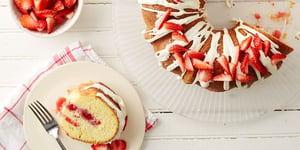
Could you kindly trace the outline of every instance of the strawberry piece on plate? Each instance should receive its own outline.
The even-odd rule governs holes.
[[[170,22],[165,22],[164,25],[165,28],[169,30],[177,31],[181,31],[184,30],[184,27],[178,24]]]
[[[264,42],[264,52],[265,56],[268,56],[270,49],[271,45],[270,41],[266,40]]]
[[[66,98],[64,97],[60,97],[56,102],[56,112],[60,112],[62,108],[66,101]]]
[[[63,3],[64,1],[64,6],[68,8],[70,8],[78,1],[76,0],[64,0]]]
[[[231,74],[228,61],[225,55],[221,55],[221,56],[216,59],[216,60],[221,66],[224,70],[226,72],[229,74]]]
[[[243,51],[247,50],[249,48],[252,41],[252,36],[250,36],[248,37],[241,42],[240,46],[240,50]]]
[[[54,5],[53,8],[54,11],[60,11],[64,9],[64,5],[62,1],[63,0],[57,0]]]
[[[91,145],[91,148],[94,150],[109,150],[109,145],[107,144],[100,144],[94,145],[95,144]]]
[[[212,70],[200,70],[199,72],[198,70],[198,75],[197,76],[200,81],[207,82],[211,80],[213,75],[212,72]]]
[[[239,74],[236,75],[236,80],[240,81],[241,82],[247,82],[253,79],[253,77],[252,76],[248,76]]]
[[[21,16],[20,21],[23,27],[28,29],[33,30],[37,29],[38,25],[37,21],[34,20],[36,19],[33,19],[30,15],[26,14],[25,14]]]
[[[205,62],[198,59],[194,59],[196,58],[192,59],[192,63],[195,68],[200,69],[209,70],[213,70],[213,66],[209,64],[208,64]]]
[[[184,57],[184,67],[185,67],[187,71],[194,71],[194,69],[190,58],[187,54],[187,52]]]
[[[215,81],[232,81],[233,79],[231,75],[227,74],[220,74],[213,77],[214,82]]]
[[[205,56],[205,53],[201,52],[192,51],[188,51],[187,54],[188,54],[190,58],[194,58],[198,59],[203,60]]]
[[[187,49],[184,47],[180,45],[173,45],[169,48],[169,52],[172,53],[186,51],[190,50],[188,49]]]
[[[262,41],[258,35],[259,34],[255,34],[253,41],[254,47],[258,50],[262,50],[262,47],[263,49]]]
[[[53,30],[55,23],[55,19],[53,18],[46,18],[47,26],[47,33],[50,34]]]
[[[271,61],[272,65],[275,65],[286,58],[286,55],[280,54],[274,54],[273,56],[272,54]]]
[[[173,55],[177,62],[179,67],[180,67],[181,71],[184,72],[186,71],[183,57],[180,53],[176,52],[177,53],[173,53],[175,54]]]
[[[248,70],[249,58],[249,53],[245,53],[245,54],[240,66],[241,71],[245,74],[248,74]]]
[[[112,141],[112,143],[110,145],[110,150],[125,150],[127,146],[127,145],[126,141],[122,140],[123,139],[120,139]]]
[[[172,11],[172,9],[168,9],[166,13],[159,18],[157,24],[157,29],[160,30],[163,26],[165,22],[166,22]]]
[[[189,42],[184,34],[178,31],[174,31],[173,33],[172,31],[172,38],[173,40],[177,40],[182,41],[186,43],[190,43]]]

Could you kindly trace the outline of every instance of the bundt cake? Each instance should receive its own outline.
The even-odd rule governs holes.
[[[144,20],[146,27],[144,35],[146,40],[152,44],[156,56],[163,68],[178,75],[186,84],[196,84],[209,90],[220,92],[228,90],[237,87],[250,87],[254,82],[268,77],[276,71],[281,66],[282,62],[289,53],[293,51],[293,48],[282,42],[278,39],[265,31],[241,20],[236,18],[236,25],[229,29],[217,30],[206,19],[206,0],[139,0]]]
[[[121,98],[107,86],[100,82],[93,82],[89,83],[84,83],[75,88],[68,90],[68,94],[66,98],[62,97],[57,100],[56,104],[56,108],[59,115],[58,121],[61,128],[68,136],[74,139],[84,142],[94,144],[100,144],[109,143],[114,140],[120,137],[121,133],[125,128],[127,120],[125,104]]]

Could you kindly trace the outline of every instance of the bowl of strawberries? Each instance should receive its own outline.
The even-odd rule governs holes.
[[[20,28],[22,30],[33,35],[41,37],[53,37],[59,35],[63,33],[72,27],[80,16],[83,5],[83,0],[9,0],[9,7],[12,13],[12,16],[16,23]]]

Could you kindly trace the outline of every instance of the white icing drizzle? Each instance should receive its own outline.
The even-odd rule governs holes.
[[[188,24],[198,19],[204,18],[203,21],[198,22],[184,33],[188,41],[193,42],[189,49],[196,51],[200,51],[204,45],[208,40],[211,36],[211,41],[209,51],[205,55],[204,61],[208,62],[212,65],[216,58],[219,57],[218,49],[220,40],[222,39],[223,50],[223,54],[229,59],[234,60],[234,44],[232,39],[228,31],[226,28],[221,31],[219,30],[215,30],[213,26],[205,19],[207,15],[205,7],[206,0],[181,0],[178,4],[174,3],[170,3],[166,0],[138,0],[139,3],[142,9],[150,12],[157,13],[158,18],[165,13],[151,8],[148,8],[144,5],[160,5],[167,8],[171,8],[177,11],[172,11],[170,15],[176,19],[169,19],[168,22],[172,22],[177,24],[184,25]],[[241,19],[237,19],[237,27],[232,30],[236,33],[236,37],[239,43],[240,43],[248,37],[257,34],[263,40],[267,40],[271,42],[270,50],[273,54],[280,53],[278,50],[279,46],[263,34],[252,28],[244,24]],[[177,44],[182,46],[186,46],[186,43],[179,43],[175,40],[170,43],[163,49],[156,52],[156,56],[160,62],[168,60],[170,56],[169,49],[171,46]],[[151,42],[161,38],[166,35],[173,32],[164,28],[158,29],[154,28],[146,32],[153,36],[152,38],[145,40]],[[272,65],[269,57],[265,57],[262,51],[260,51],[261,55],[260,60],[270,73],[274,73],[277,69],[277,67]],[[199,82],[201,87],[208,87],[211,81],[207,82],[199,81],[197,75],[193,83]],[[173,61],[174,62],[167,67],[167,71],[171,71],[179,66],[177,62]],[[233,0],[226,0],[226,4],[229,8],[233,6]],[[229,82],[224,82],[223,86],[225,91],[230,88]],[[256,74],[258,79],[262,79],[261,75],[259,71],[255,69]],[[240,67],[240,61],[237,66],[237,72],[242,74]],[[235,81],[237,87],[242,87],[241,82]],[[185,10],[190,9],[198,10],[198,12],[192,11],[191,13]],[[188,15],[188,17],[181,18],[179,19],[178,17],[183,15]],[[247,33],[246,36],[239,31],[242,30]],[[183,72],[180,77],[184,76],[185,72]],[[204,4],[200,3],[203,2]]]
[[[85,90],[91,88],[95,88],[100,90],[104,93],[99,92],[95,95],[99,97],[109,105],[116,113],[118,117],[119,123],[119,129],[116,135],[112,141],[120,137],[122,132],[125,125],[125,117],[127,116],[127,112],[126,109],[125,104],[121,97],[117,95],[112,91],[108,88],[98,83],[94,82],[93,84],[88,86],[84,87]],[[104,94],[105,94],[112,98],[114,102],[115,102],[119,105],[120,109],[107,98]]]

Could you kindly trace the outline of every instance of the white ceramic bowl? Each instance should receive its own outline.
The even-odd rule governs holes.
[[[9,4],[8,3],[9,9],[9,10],[13,19],[20,29],[25,32],[38,37],[53,37],[61,34],[65,32],[71,28],[75,23],[78,19],[81,13],[83,5],[83,1],[85,0],[77,0],[77,3],[74,10],[74,16],[70,19],[69,19],[64,22],[60,24],[56,24],[54,27],[53,31],[49,34],[47,33],[47,29],[41,32],[33,30],[28,30],[30,29],[25,28],[21,25],[20,18],[22,15],[22,14],[16,6],[14,2],[14,0],[8,0]]]

